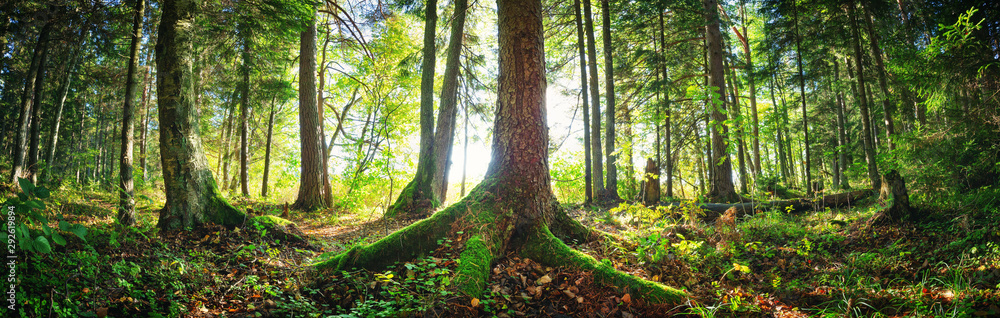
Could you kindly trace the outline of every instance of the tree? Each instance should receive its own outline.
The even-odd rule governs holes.
[[[591,135],[591,154],[592,158],[591,162],[593,170],[592,174],[594,190],[593,194],[599,198],[604,197],[606,191],[604,182],[600,131],[601,131],[599,92],[597,75],[596,52],[592,7],[590,0],[583,0],[584,16],[585,26],[587,38],[587,52],[590,59],[587,60],[590,74],[590,82],[589,86],[591,97],[591,125],[590,129]]]
[[[241,187],[241,192],[244,197],[249,196],[248,168],[248,114],[250,110],[250,74],[252,66],[251,58],[252,40],[252,28],[248,26],[246,21],[241,21],[238,27],[239,35],[242,43],[241,52],[242,60],[240,90],[240,116],[239,120],[240,142],[239,157],[240,163],[240,174],[239,178]]]
[[[468,0],[456,0],[451,27],[451,31],[445,65],[444,82],[442,87],[437,125],[435,132],[433,149],[434,157],[434,176],[432,186],[436,200],[443,203],[446,198],[448,182],[448,173],[450,166],[450,159],[454,143],[455,122],[457,113],[457,101],[461,50],[464,36],[464,26],[468,4]]]
[[[602,8],[602,34],[605,64],[605,80],[606,116],[605,137],[606,147],[605,151],[607,156],[607,171],[605,191],[603,199],[615,201],[620,200],[618,193],[615,147],[615,117],[616,113],[613,58],[614,47],[612,44],[610,26],[610,13],[609,0],[601,0]]]
[[[580,0],[574,0],[574,10],[577,34],[577,45],[580,62],[581,82],[581,95],[583,111],[584,133],[584,144],[585,152],[584,156],[585,180],[585,198],[588,203],[593,201],[594,191],[593,185],[592,154],[591,131],[590,109],[588,95],[587,60],[584,37],[583,23],[580,10],[581,5]]]
[[[541,0],[502,0],[498,2],[499,44],[499,61],[498,98],[494,126],[492,159],[484,180],[467,196],[456,204],[367,246],[358,246],[319,264],[319,268],[336,270],[360,267],[372,269],[380,268],[435,248],[439,239],[449,236],[464,242],[454,283],[463,294],[477,298],[484,289],[494,261],[512,251],[550,266],[571,266],[593,272],[595,282],[624,288],[637,295],[652,301],[678,303],[685,293],[656,283],[642,280],[615,270],[610,266],[571,249],[554,235],[594,240],[602,234],[583,227],[558,209],[551,190],[548,162],[548,129],[546,125],[545,94],[546,85],[541,16]],[[453,231],[455,224],[462,224],[464,231]]]
[[[136,80],[139,64],[139,48],[142,37],[142,28],[145,9],[145,0],[134,0],[134,14],[129,53],[129,59],[126,79],[122,121],[121,145],[119,169],[120,178],[118,222],[124,226],[131,226],[135,224],[135,207],[133,173],[133,147],[134,131],[133,116],[135,112],[134,102],[135,98]]]
[[[863,70],[863,57],[860,30],[855,12],[855,1],[851,1],[848,5],[848,13],[851,24],[856,67],[857,74],[856,78],[857,84],[857,96],[861,113],[862,127],[863,150],[867,164],[867,169],[870,182],[872,189],[879,189],[881,180],[876,163],[870,113],[869,109],[868,100],[864,91],[865,86],[865,76]]]
[[[420,116],[420,145],[417,169],[415,176],[402,191],[396,201],[385,213],[385,217],[394,217],[405,214],[418,216],[430,213],[438,203],[434,198],[433,180],[434,174],[434,136],[433,95],[435,60],[435,28],[437,21],[437,0],[426,0],[425,7],[425,19],[423,57],[421,69]]]
[[[735,190],[732,179],[732,165],[729,156],[724,135],[728,135],[728,130],[724,123],[727,116],[724,112],[726,108],[725,99],[710,98],[710,116],[712,121],[711,130],[711,148],[712,156],[710,169],[712,169],[710,187],[708,196],[714,201],[725,202],[734,202],[740,199]],[[705,29],[708,58],[709,88],[719,94],[726,94],[723,64],[722,40],[717,0],[703,0],[704,17],[707,22]]]
[[[794,36],[796,45],[798,74],[800,82],[800,96],[802,104],[802,127],[804,135],[803,148],[805,159],[804,163],[805,187],[810,195],[816,190],[812,183],[812,176],[810,171],[811,161],[809,146],[810,141],[809,134],[807,107],[805,92],[805,76],[803,71],[802,60],[801,34],[799,30],[799,9],[797,4],[793,4],[794,26]]]
[[[326,206],[323,194],[322,143],[320,139],[320,124],[317,103],[315,47],[316,31],[315,16],[308,23],[306,30],[300,33],[299,100],[299,107],[298,111],[300,128],[301,168],[299,187],[297,198],[293,205],[295,209],[308,210],[314,210]]]
[[[172,230],[197,227],[208,222],[232,226],[242,223],[247,215],[233,207],[222,197],[206,160],[199,133],[199,113],[195,101],[193,64],[194,60],[193,43],[195,39],[194,35],[200,0],[166,0],[162,2],[162,13],[156,47],[158,112],[160,128],[160,148],[166,203],[159,216],[158,226],[163,229]]]

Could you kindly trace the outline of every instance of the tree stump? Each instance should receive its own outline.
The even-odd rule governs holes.
[[[647,161],[643,182],[644,183],[642,200],[644,204],[649,205],[657,204],[660,200],[660,193],[659,170],[657,165],[653,160],[648,158]]]
[[[909,204],[908,193],[904,180],[896,170],[890,170],[881,176],[880,202],[887,205],[883,211],[886,217],[892,221],[899,221],[913,216],[913,211]]]

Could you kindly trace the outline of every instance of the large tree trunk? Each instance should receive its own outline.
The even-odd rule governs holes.
[[[451,32],[448,46],[443,83],[433,149],[435,166],[432,187],[436,200],[443,203],[446,199],[448,183],[448,175],[451,164],[451,156],[454,143],[455,122],[457,113],[457,100],[459,80],[460,58],[464,34],[464,27],[467,8],[468,10],[467,0],[456,0],[451,27]]]
[[[18,179],[25,176],[26,160],[27,155],[26,151],[29,145],[29,133],[31,129],[33,108],[32,106],[37,96],[35,95],[37,74],[43,53],[47,48],[52,22],[46,22],[40,30],[33,53],[31,63],[26,73],[25,84],[22,95],[17,134],[17,143],[13,151],[13,162],[10,180],[11,184],[17,184]]]
[[[119,169],[120,178],[118,222],[124,226],[132,226],[136,223],[135,214],[135,207],[133,173],[133,146],[134,132],[133,117],[135,110],[134,103],[136,86],[136,80],[139,64],[139,48],[142,37],[142,30],[145,7],[145,0],[135,0],[133,24],[131,35],[130,56],[126,78],[123,108],[121,141]]]
[[[231,226],[244,222],[246,215],[233,207],[221,196],[206,160],[198,131],[199,113],[195,101],[192,45],[195,38],[195,21],[200,0],[166,0],[162,2],[162,13],[156,50],[157,72],[157,86],[160,132],[160,149],[166,199],[166,204],[160,213],[158,225],[161,229],[172,230],[197,227],[204,223],[211,222]]]
[[[319,268],[337,270],[355,267],[381,269],[397,261],[406,260],[435,248],[439,239],[449,237],[461,242],[464,249],[460,254],[453,286],[468,297],[480,297],[485,287],[494,262],[511,251],[549,266],[568,266],[592,272],[595,282],[611,287],[619,287],[648,301],[678,303],[683,300],[685,293],[656,283],[645,281],[618,271],[568,247],[552,232],[575,238],[596,239],[601,235],[584,227],[559,210],[551,190],[548,166],[548,132],[545,109],[545,75],[541,0],[501,0],[498,7],[499,39],[499,72],[497,105],[493,138],[492,160],[483,182],[462,200],[450,207],[367,246],[358,246],[319,264]]]
[[[425,7],[424,43],[421,69],[420,118],[420,145],[417,170],[413,178],[408,185],[404,188],[395,202],[385,213],[385,217],[391,218],[404,215],[421,217],[431,212],[438,203],[435,199],[433,190],[434,164],[434,121],[433,108],[434,104],[433,95],[435,60],[435,30],[437,18],[437,0],[426,0]]]
[[[852,26],[853,43],[854,49],[857,74],[856,78],[857,82],[857,95],[861,112],[862,126],[863,130],[862,134],[864,143],[863,148],[865,155],[870,182],[874,190],[880,187],[880,178],[876,164],[874,146],[868,101],[865,92],[865,76],[863,70],[863,54],[861,48],[860,30],[855,15],[855,2],[852,0],[848,7],[848,11]]]
[[[614,82],[613,54],[614,48],[612,44],[610,28],[610,13],[609,0],[601,0],[602,8],[602,35],[605,65],[605,89],[606,107],[605,140],[606,146],[605,153],[607,157],[607,169],[605,192],[603,196],[605,200],[617,201],[621,200],[618,194],[616,161],[615,148],[615,117],[617,112],[615,99]]]
[[[581,5],[581,0],[574,0],[574,11],[576,20],[577,38],[577,45],[579,53],[581,78],[581,89],[580,93],[582,100],[584,129],[585,167],[585,193],[586,203],[593,203],[593,175],[592,160],[591,127],[589,97],[587,71],[587,57],[585,48],[586,44],[584,40],[583,20],[580,7]]]
[[[321,129],[319,119],[317,104],[315,47],[316,31],[316,25],[314,19],[309,22],[307,29],[300,34],[299,102],[300,141],[301,151],[301,169],[299,187],[297,198],[293,205],[295,209],[308,210],[314,210],[326,206],[323,195],[322,142],[319,135]]]
[[[597,55],[594,28],[592,9],[592,5],[590,0],[583,0],[583,13],[587,39],[587,53],[590,58],[587,60],[589,71],[589,83],[591,107],[591,137],[590,139],[591,145],[593,189],[593,194],[600,199],[605,192],[605,188],[603,172],[603,152],[601,146],[601,127],[599,93],[597,67]]]
[[[239,177],[241,188],[241,192],[244,197],[249,197],[248,168],[248,126],[250,107],[250,73],[252,65],[251,61],[252,37],[250,28],[246,26],[244,21],[238,27],[243,31],[240,32],[242,43],[242,60],[241,75],[242,79],[240,85],[240,121],[239,125],[240,141],[239,157],[240,159],[240,173]]]
[[[710,187],[708,196],[712,201],[727,202],[739,201],[740,197],[735,190],[732,179],[732,164],[728,153],[724,135],[728,135],[728,128],[723,124],[726,120],[727,116],[724,112],[726,108],[725,94],[726,90],[723,65],[722,43],[717,0],[703,0],[704,17],[709,22],[706,26],[706,38],[709,67],[709,87],[717,88],[717,92],[723,96],[719,105],[710,105],[710,117],[715,123],[711,128],[712,159],[710,169],[712,169]]]

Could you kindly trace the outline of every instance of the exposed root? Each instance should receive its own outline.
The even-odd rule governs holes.
[[[654,282],[644,280],[617,270],[608,264],[597,261],[592,257],[570,248],[552,234],[547,227],[542,226],[539,230],[529,234],[526,241],[519,249],[522,256],[534,259],[549,266],[566,266],[575,267],[583,270],[592,271],[596,282],[609,286],[617,287],[653,303],[681,303],[686,296],[685,292]]]

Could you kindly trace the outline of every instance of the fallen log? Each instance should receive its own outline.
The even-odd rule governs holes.
[[[762,211],[777,208],[794,213],[822,209],[826,207],[838,207],[847,206],[855,203],[872,195],[874,191],[866,189],[823,196],[814,200],[810,200],[803,198],[787,200],[763,201],[754,201],[728,204],[714,203],[705,203],[698,205],[705,213],[704,220],[715,220],[727,210],[731,208],[735,208],[737,212],[737,216],[748,215],[753,215],[758,211]],[[661,203],[662,206],[679,206],[677,202],[670,203]]]

